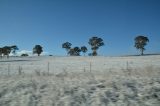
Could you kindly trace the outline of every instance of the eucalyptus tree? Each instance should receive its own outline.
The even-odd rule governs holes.
[[[73,47],[75,48],[71,48],[68,53],[70,56],[80,56],[81,49],[78,47]]]
[[[82,46],[81,49],[81,50],[84,54],[85,57],[85,54],[88,50],[86,46]]]
[[[74,47],[74,53],[75,51],[74,55],[76,56],[80,56],[81,49],[78,47]]]
[[[0,56],[2,59],[3,49],[3,48],[0,48]]]
[[[68,55],[72,56],[76,55],[75,54],[74,48],[70,48],[68,52]]]
[[[11,46],[5,46],[0,48],[0,56],[2,59],[2,55],[4,56],[8,56],[6,57],[9,58],[9,54],[12,52],[14,55],[16,52],[17,49],[18,51],[18,47],[15,45]]]
[[[6,55],[8,59],[9,57],[10,52],[11,53],[12,48],[9,46],[4,46],[2,49],[2,53],[5,57]]]
[[[35,45],[35,47],[33,49],[33,54],[38,54],[39,57],[40,55],[43,51],[43,47],[40,45]]]
[[[89,42],[88,42],[91,47],[91,48],[93,52],[92,51],[92,56],[97,56],[98,52],[97,54],[97,50],[102,46],[104,46],[104,42],[102,38],[97,37],[93,37],[89,39]]]
[[[135,37],[134,41],[135,39],[135,45],[133,46],[140,50],[142,56],[144,53],[143,53],[145,49],[146,48],[144,48],[147,44],[149,41],[148,37],[142,36],[144,35],[140,35],[136,37]]]
[[[66,49],[67,53],[68,55],[71,48],[72,44],[68,42],[66,42],[62,44],[62,48]]]

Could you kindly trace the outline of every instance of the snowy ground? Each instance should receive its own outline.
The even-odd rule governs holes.
[[[141,56],[119,57],[22,57],[24,58],[16,57],[12,57],[9,59],[0,59],[0,106],[160,106],[160,55],[155,56]]]

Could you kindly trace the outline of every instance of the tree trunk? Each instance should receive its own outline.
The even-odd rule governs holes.
[[[40,56],[40,54],[37,55]]]
[[[143,51],[145,50],[141,49],[141,55],[143,55]]]
[[[2,54],[0,54],[1,60],[2,58]]]
[[[67,51],[67,56],[70,56],[69,49],[65,50]]]
[[[97,56],[97,51],[95,50],[94,49],[92,55],[95,56]]]

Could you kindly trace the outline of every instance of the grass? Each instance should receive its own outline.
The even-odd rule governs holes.
[[[0,77],[0,105],[3,106],[36,106],[34,105],[41,106],[99,106],[97,105],[104,106],[121,106],[121,105],[125,106],[129,105],[142,106],[158,106],[160,97],[160,78],[154,74],[146,73],[149,77],[138,75],[141,77],[133,76],[132,70],[130,75],[126,76],[117,76],[112,73],[109,75],[105,73],[99,73],[99,74],[87,72],[77,73],[65,73],[63,72],[59,74],[55,75],[49,75],[51,76],[40,74],[27,74],[23,77],[20,75],[13,75],[9,77]],[[142,71],[144,70],[139,70]]]
[[[160,68],[152,64],[143,65],[143,67],[134,66],[135,62],[131,60],[123,61],[124,67],[119,67],[117,63],[118,69],[114,67],[106,67],[110,64],[106,62],[98,62],[100,67],[100,68],[96,68],[96,61],[91,59],[86,61],[82,57],[81,59],[86,62],[83,64],[76,63],[76,58],[72,57],[75,62],[70,62],[74,65],[67,65],[61,64],[61,68],[59,68],[59,73],[55,73],[58,68],[55,62],[59,63],[57,64],[62,63],[58,60],[55,60],[54,62],[48,61],[42,66],[46,68],[39,67],[38,63],[28,63],[29,65],[24,66],[23,64],[17,63],[10,64],[9,69],[7,64],[2,63],[0,67],[6,71],[9,70],[9,75],[6,73],[0,75],[0,106],[159,106],[160,102],[160,77],[159,79],[160,72]],[[25,69],[34,70],[29,73],[27,73]],[[77,66],[74,64],[78,64],[77,71],[74,66]],[[12,69],[16,70],[16,74]],[[113,64],[116,62],[114,59]],[[104,70],[98,70],[101,68]],[[29,67],[34,66],[36,67]]]

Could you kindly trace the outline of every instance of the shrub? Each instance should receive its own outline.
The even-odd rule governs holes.
[[[24,57],[30,56],[29,55],[25,53],[25,54],[20,55]]]

